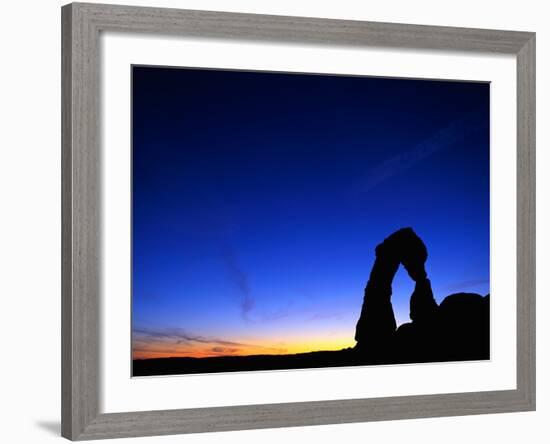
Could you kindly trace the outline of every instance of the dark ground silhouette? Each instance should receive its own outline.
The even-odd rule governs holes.
[[[201,358],[166,358],[133,360],[133,376],[143,376],[177,374],[331,367],[362,365],[479,360],[490,359],[490,328],[489,297],[471,293],[458,293],[447,296],[439,305],[435,301],[425,267],[428,255],[426,246],[411,228],[404,228],[392,234],[376,247],[376,258],[366,286],[361,314],[357,324],[355,338],[358,343],[355,347],[337,351],[322,351],[289,355],[230,356]],[[416,285],[410,300],[410,322],[397,327],[391,303],[392,282],[399,265],[403,265]]]

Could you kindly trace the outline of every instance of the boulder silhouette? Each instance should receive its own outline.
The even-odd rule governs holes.
[[[417,362],[483,359],[489,359],[490,326],[489,317],[489,295],[485,296],[469,293],[459,293],[448,296],[437,306],[425,268],[428,253],[425,244],[411,228],[404,228],[392,234],[376,247],[375,252],[376,258],[365,289],[363,304],[360,317],[357,323],[355,338],[357,342],[355,349],[367,363]],[[408,274],[415,282],[415,287],[410,299],[410,314],[411,322],[404,324],[397,328],[391,302],[392,282],[400,264],[404,266]]]

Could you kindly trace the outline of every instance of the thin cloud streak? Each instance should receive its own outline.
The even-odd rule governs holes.
[[[178,344],[193,342],[204,344],[216,344],[228,346],[249,346],[245,344],[231,341],[227,341],[222,339],[190,334],[184,330],[180,329],[152,330],[140,328],[136,328],[132,331],[138,336],[161,340],[165,339],[171,341],[173,341]]]
[[[412,149],[387,159],[367,172],[363,180],[356,185],[356,191],[360,193],[366,192],[370,190],[386,180],[411,168],[419,162],[433,155],[438,152],[448,148],[457,141],[463,139],[468,135],[487,126],[484,117],[486,114],[486,110],[476,110],[468,113],[464,116],[455,120],[441,129],[432,136],[417,145]]]
[[[250,314],[256,305],[256,301],[252,296],[249,283],[249,279],[247,274],[240,265],[234,248],[228,245],[224,245],[222,248],[222,258],[230,277],[235,283],[242,295],[239,306],[242,319],[246,321],[250,321]]]
[[[150,347],[159,347],[154,345],[159,343],[166,344],[173,344],[177,345],[186,344],[193,348],[199,345],[209,345],[218,349],[226,348],[235,352],[239,349],[255,349],[280,353],[284,353],[287,349],[259,345],[255,344],[230,341],[215,337],[209,337],[192,334],[182,329],[174,328],[161,330],[157,330],[144,328],[133,328],[134,337],[133,342],[141,344],[146,344]]]

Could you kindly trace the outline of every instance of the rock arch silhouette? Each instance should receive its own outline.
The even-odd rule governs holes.
[[[365,289],[361,313],[356,326],[355,339],[357,343],[355,350],[368,357],[371,362],[411,362],[468,359],[489,359],[489,296],[465,293],[451,295],[444,299],[440,305],[436,303],[425,267],[428,255],[426,246],[420,237],[410,228],[403,228],[393,233],[375,248],[376,257]],[[411,279],[416,283],[410,299],[410,322],[397,328],[391,300],[393,279],[400,265],[403,265]]]
[[[426,246],[417,234],[410,228],[404,228],[397,231],[388,237],[375,248],[376,257],[364,294],[363,304],[360,317],[356,327],[355,339],[360,347],[367,346],[371,349],[377,345],[384,344],[395,335],[397,328],[391,301],[392,291],[392,283],[399,266],[403,265],[411,279],[415,282],[415,288],[410,299],[410,318],[414,321],[425,321],[433,317],[437,309],[437,305],[433,296],[430,281],[427,276],[425,265],[428,256]]]
[[[404,228],[390,235],[375,249],[376,258],[365,289],[361,314],[356,326],[356,346],[334,351],[315,351],[293,354],[271,355],[223,356],[199,358],[180,357],[134,360],[132,366],[132,375],[137,376],[260,370],[335,367],[361,365],[480,360],[490,359],[490,326],[489,295],[483,296],[471,293],[458,293],[447,296],[440,304],[436,303],[425,267],[429,252],[421,238],[410,228]],[[410,322],[397,327],[391,302],[393,278],[402,264],[415,284],[410,300]]]

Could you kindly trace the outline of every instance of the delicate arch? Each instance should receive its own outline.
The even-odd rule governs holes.
[[[384,347],[394,336],[396,329],[396,322],[391,302],[392,288],[392,282],[400,264],[404,266],[410,276],[415,282],[415,288],[410,300],[410,316],[413,321],[420,322],[433,316],[437,307],[425,269],[425,263],[428,257],[426,246],[417,234],[410,228],[404,228],[393,233],[375,248],[376,260],[371,270],[369,279],[365,289],[363,304],[360,317],[357,324],[355,337],[358,347],[374,350],[378,347]]]

